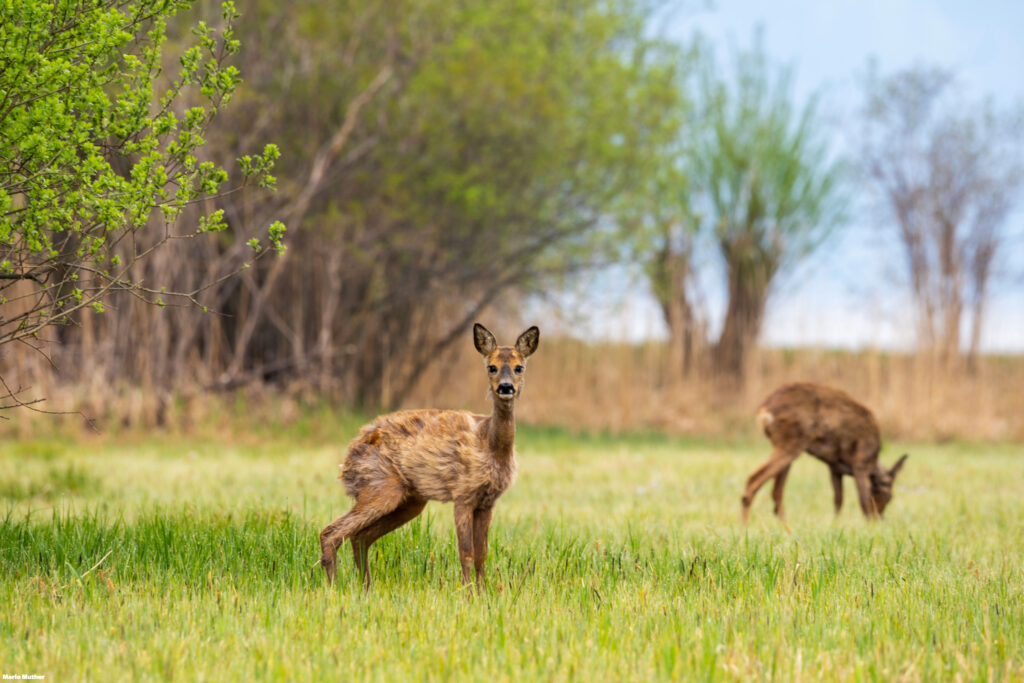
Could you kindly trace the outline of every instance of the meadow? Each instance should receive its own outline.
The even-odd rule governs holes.
[[[749,526],[739,524],[739,499],[745,477],[769,453],[765,439],[692,439],[654,434],[590,435],[543,428],[519,428],[519,480],[499,502],[492,527],[487,589],[479,596],[461,587],[450,506],[431,503],[422,517],[374,545],[370,556],[375,585],[364,593],[346,546],[339,552],[339,583],[329,588],[317,567],[317,531],[349,506],[335,477],[347,441],[361,420],[325,416],[283,429],[266,425],[223,439],[212,433],[51,437],[6,442],[0,466],[0,666],[4,674],[43,674],[47,680],[556,680],[1023,680],[1024,675],[1024,478],[1019,445],[952,442],[939,445],[888,444],[882,455],[887,464],[904,451],[911,454],[884,522],[871,524],[862,519],[850,479],[846,481],[847,507],[834,519],[827,468],[807,455],[794,465],[787,488],[788,525],[775,520],[767,487],[756,499]]]

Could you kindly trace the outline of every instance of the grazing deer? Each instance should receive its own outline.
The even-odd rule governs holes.
[[[489,527],[495,502],[513,482],[516,468],[514,448],[514,404],[523,388],[526,359],[536,351],[539,340],[539,329],[533,325],[519,336],[514,347],[498,346],[493,335],[482,324],[473,325],[474,345],[484,358],[494,407],[490,416],[450,410],[408,410],[384,415],[362,428],[358,437],[352,441],[340,477],[355,503],[349,512],[329,524],[320,534],[322,554],[320,562],[330,582],[335,580],[337,549],[347,539],[351,540],[355,563],[368,589],[370,582],[368,549],[376,540],[420,515],[428,500],[454,502],[454,514],[463,584],[469,583],[471,567],[475,567],[477,588],[482,588]]]
[[[757,412],[758,422],[773,446],[771,457],[748,478],[742,501],[742,518],[746,523],[753,496],[768,480],[774,478],[773,493],[775,515],[783,519],[783,491],[791,464],[804,451],[826,463],[830,469],[836,515],[840,512],[843,500],[842,475],[852,476],[855,480],[861,508],[868,519],[880,518],[891,499],[893,482],[908,456],[904,454],[890,470],[885,468],[877,461],[881,443],[878,426],[871,412],[840,390],[810,383],[795,383],[782,386],[766,398]]]

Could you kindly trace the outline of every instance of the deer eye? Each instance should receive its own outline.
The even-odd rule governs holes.
[[[517,365],[514,369],[515,374],[520,374],[524,371],[524,367],[521,365]]]
[[[489,365],[487,369],[490,374],[494,374],[497,373],[498,369],[495,365]]]

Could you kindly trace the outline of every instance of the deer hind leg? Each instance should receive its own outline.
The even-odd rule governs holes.
[[[398,480],[390,480],[371,489],[365,488],[359,493],[352,509],[325,527],[320,533],[321,555],[321,562],[330,583],[336,579],[336,563],[337,549],[345,540],[353,537],[362,530],[396,509],[405,497],[405,492]]]
[[[783,499],[784,488],[790,469],[790,465],[786,465],[776,476],[773,484],[772,495],[774,503],[774,512],[779,518],[784,520]]]
[[[473,519],[473,542],[474,552],[473,556],[477,589],[482,590],[484,583],[484,575],[488,544],[488,534],[494,508],[476,509]]]
[[[745,523],[748,519],[749,509],[755,494],[767,481],[778,476],[781,471],[788,468],[798,455],[800,451],[784,450],[776,447],[768,460],[753,473],[748,479],[745,491],[741,500],[742,506],[742,518]]]
[[[834,495],[834,504],[836,517],[840,514],[843,502],[843,490],[842,473],[835,469],[830,468],[831,479]]]
[[[371,582],[368,560],[368,551],[371,545],[385,535],[399,528],[419,515],[425,507],[427,501],[420,498],[407,498],[396,509],[355,533],[351,539],[353,554],[356,566],[363,578],[365,588],[369,589]]]

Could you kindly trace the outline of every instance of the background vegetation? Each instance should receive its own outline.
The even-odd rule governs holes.
[[[458,381],[469,323],[478,318],[515,328],[537,300],[557,301],[582,273],[642,273],[664,314],[668,340],[631,349],[545,337],[546,354],[563,360],[538,374],[535,411],[572,427],[606,429],[658,428],[680,433],[729,431],[776,382],[820,378],[854,389],[901,435],[1018,438],[1022,428],[1005,386],[1020,373],[1015,360],[979,359],[979,337],[988,295],[1000,280],[999,256],[1022,176],[1015,113],[963,100],[951,75],[929,67],[867,79],[858,155],[842,159],[817,95],[804,103],[793,96],[790,70],[767,59],[756,36],[750,49],[723,56],[705,41],[669,42],[650,33],[651,7],[643,2],[582,0],[557,5],[526,0],[484,6],[446,2],[349,2],[343,12],[316,0],[289,5],[251,3],[240,18],[231,4],[154,1],[98,4],[95,12],[14,12],[6,22],[1,211],[0,375],[13,404],[46,399],[49,410],[79,412],[92,424],[189,425],[232,392],[373,410],[410,405],[478,405],[469,384]],[[822,254],[848,215],[852,197],[867,191],[875,201],[876,221],[902,240],[919,344],[910,355],[798,353],[780,364],[757,348],[767,304],[799,262]],[[615,398],[556,396],[543,387],[575,387],[579,381],[607,387]],[[280,255],[252,263],[254,241],[269,228]],[[21,434],[34,428],[23,410],[7,427]],[[716,281],[723,297],[710,297],[702,285]],[[54,20],[68,29],[48,39]],[[80,51],[81,35],[98,38]]]

